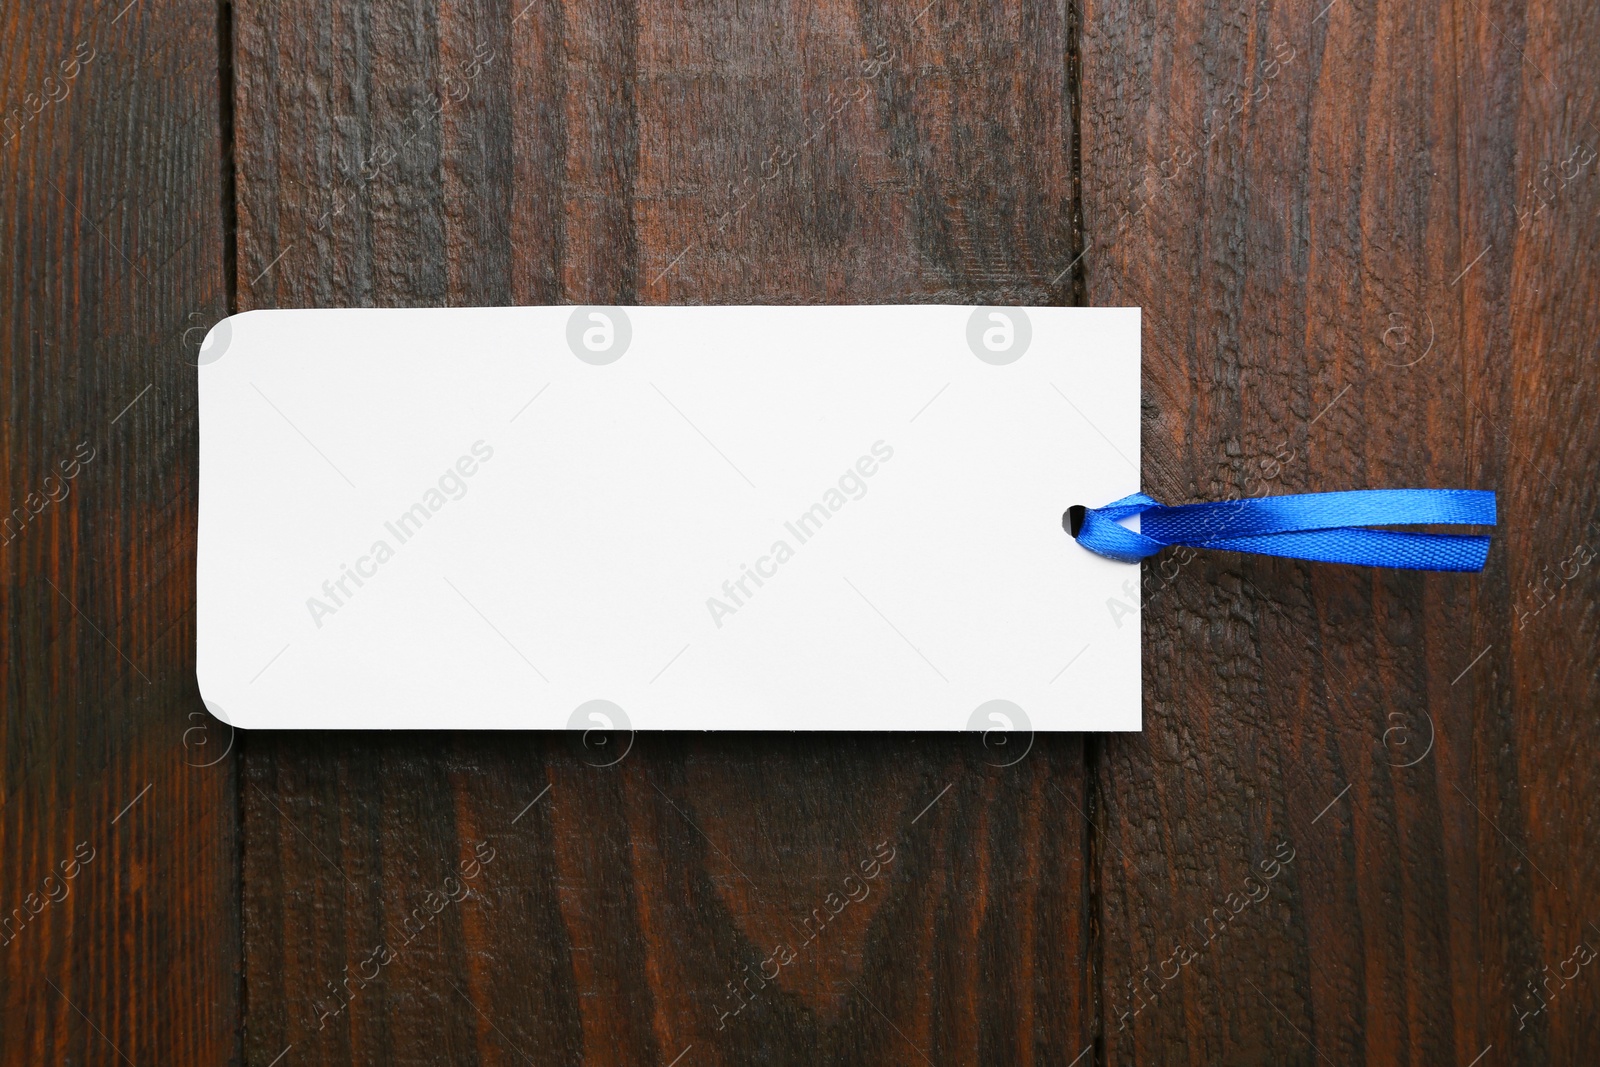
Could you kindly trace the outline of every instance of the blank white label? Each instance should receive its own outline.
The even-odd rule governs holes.
[[[279,310],[242,313],[215,326],[201,349],[197,676],[208,709],[244,728],[575,728],[807,730],[1139,730],[1140,718],[1139,569],[1082,550],[1062,527],[1069,505],[1098,506],[1139,489],[1139,313],[1137,309],[854,306]]]

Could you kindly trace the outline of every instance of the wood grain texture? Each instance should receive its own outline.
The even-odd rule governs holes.
[[[669,1062],[690,1048],[693,1062],[1068,1062],[1087,1046],[1086,911],[1081,749],[1075,738],[1041,744],[1015,767],[993,767],[977,739],[638,734],[622,761],[571,739],[488,734],[387,737],[251,734],[246,760],[247,1061],[265,1062],[292,1045],[297,1062]]]
[[[227,730],[202,711],[194,677],[195,354],[207,327],[225,313],[219,20],[217,5],[179,0],[162,4],[7,4],[0,15],[0,390],[4,493],[0,529],[0,1021],[0,1064],[225,1063],[238,1060],[241,1009],[236,792]]]
[[[254,733],[243,747],[248,1063],[348,1063],[1070,1063],[1092,1044],[1085,774],[1079,737],[1040,738],[1020,764],[1001,769],[976,736],[639,735],[618,764],[569,738],[525,735],[293,736]],[[1047,4],[889,6],[620,3],[314,4],[241,4],[236,37],[240,306],[999,300],[1033,304],[1061,298],[1074,245],[1064,12]],[[780,944],[796,954],[770,983],[757,979]],[[852,886],[869,890],[814,933]]]
[[[1103,897],[1104,1061],[1115,1063],[1584,1063],[1600,1043],[1600,977],[1578,945],[1600,947],[1594,761],[1600,688],[1596,603],[1596,435],[1579,408],[1600,383],[1593,354],[1600,318],[1595,292],[1596,11],[1572,3],[1407,5],[1378,0],[1228,6],[1091,0],[1085,8],[1082,88],[1086,289],[1091,302],[1144,306],[1145,489],[1166,502],[1363,487],[1455,486],[1497,489],[1502,520],[1483,575],[1422,575],[1218,555],[1145,566],[1145,733],[1095,741],[1089,755],[1107,829],[1097,848]]]
[[[1154,5],[1140,0],[869,5],[575,0],[123,4],[13,5],[0,14],[0,341],[6,497],[0,535],[0,1063],[1092,1063],[1585,1064],[1600,1045],[1600,911],[1595,710],[1600,704],[1596,243],[1600,238],[1600,15],[1576,3]],[[1139,736],[1043,737],[1012,767],[970,736],[686,735],[323,734],[231,736],[202,711],[192,678],[196,350],[234,284],[238,306],[900,301],[1137,304],[1145,308],[1145,488],[1169,502],[1362,486],[1459,485],[1499,490],[1502,522],[1483,575],[1419,575],[1178,552],[1144,568],[1146,731]]]

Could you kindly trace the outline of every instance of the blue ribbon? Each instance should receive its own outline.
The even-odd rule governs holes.
[[[1433,489],[1397,489],[1289,495],[1169,507],[1140,492],[1095,509],[1075,507],[1068,511],[1065,524],[1080,545],[1104,557],[1134,563],[1173,545],[1246,552],[1323,562],[1442,571],[1480,571],[1485,563],[1490,537],[1442,535],[1369,529],[1363,527],[1418,524],[1463,524],[1493,526],[1496,522],[1495,495],[1492,491]],[[1139,515],[1141,532],[1131,531],[1117,521]]]

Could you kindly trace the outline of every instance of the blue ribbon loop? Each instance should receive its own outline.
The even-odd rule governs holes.
[[[1436,489],[1356,490],[1351,491],[1267,497],[1169,507],[1140,492],[1095,509],[1073,507],[1068,513],[1066,525],[1080,545],[1100,555],[1124,562],[1136,562],[1174,545],[1255,553],[1323,562],[1440,571],[1480,571],[1485,564],[1490,537],[1443,535],[1367,529],[1378,525],[1453,524],[1493,526],[1496,522],[1495,494],[1491,491]],[[1117,521],[1139,515],[1141,532],[1134,532]]]

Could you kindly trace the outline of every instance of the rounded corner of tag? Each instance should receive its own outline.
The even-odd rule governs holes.
[[[203,671],[197,670],[196,675],[201,703],[207,714],[221,724],[233,730],[254,728],[247,715],[243,713],[237,699],[238,693],[230,689],[226,691],[208,679]],[[226,698],[219,700],[219,694]]]
[[[207,698],[202,692],[201,701],[204,711],[196,710],[189,712],[187,718],[188,724],[182,735],[183,759],[188,766],[196,768],[213,767],[225,760],[234,750],[239,725],[235,716],[225,713],[217,701]]]
[[[263,309],[252,309],[225,316],[206,329],[202,323],[197,323],[184,332],[185,345],[191,346],[194,365],[202,368],[216,364],[233,349],[242,333],[248,329],[244,322],[270,313]],[[197,344],[196,335],[200,335]]]

